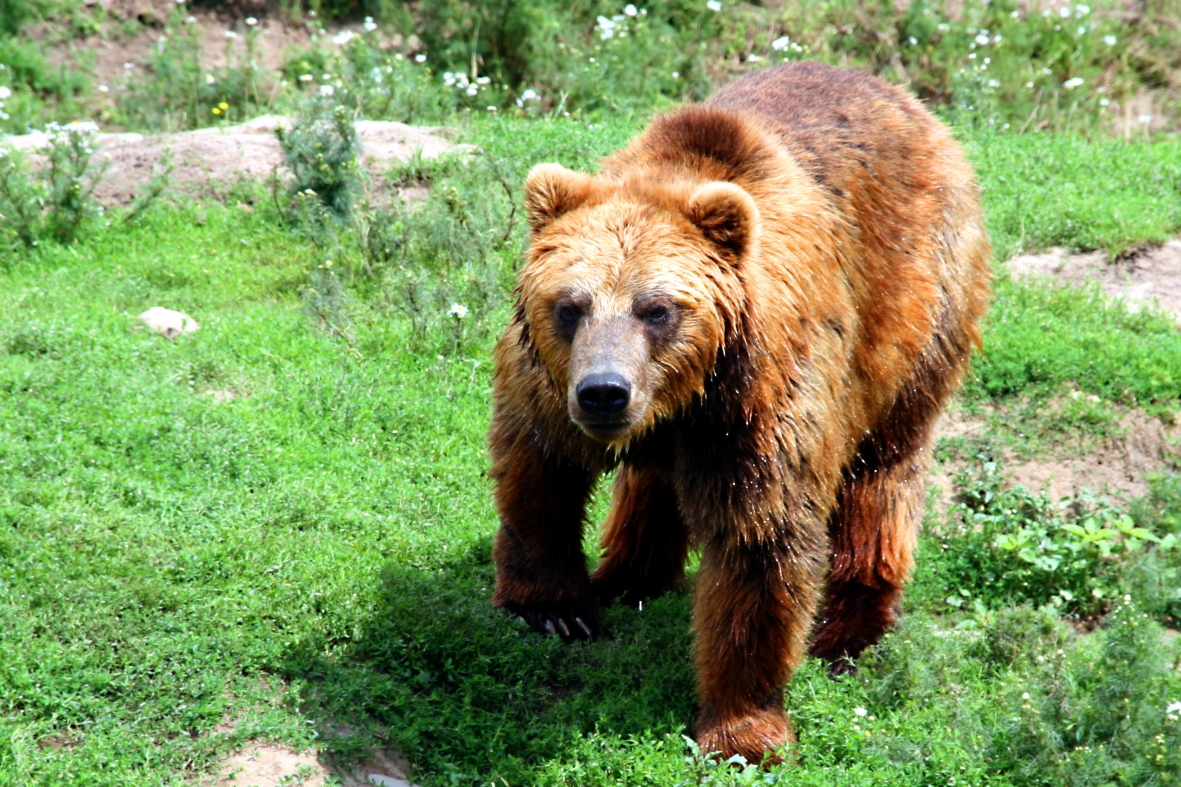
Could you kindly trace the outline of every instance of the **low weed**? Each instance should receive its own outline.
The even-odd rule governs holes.
[[[361,152],[352,115],[347,109],[323,97],[312,97],[305,102],[301,111],[290,127],[280,125],[275,129],[286,165],[292,177],[290,188],[292,194],[310,197],[337,220],[346,220],[351,217],[354,205],[364,189],[364,172],[360,163]],[[294,204],[304,224],[320,221],[315,212],[309,212],[310,207],[302,197]]]
[[[424,62],[396,51],[385,43],[371,20],[367,20],[359,34],[346,29],[329,40],[322,27],[312,24],[314,46],[289,58],[282,67],[285,80],[303,93],[322,96],[350,109],[355,116],[373,120],[424,123],[439,122],[450,117],[458,106],[447,85],[441,84]],[[490,102],[484,100],[481,109]]]
[[[73,242],[86,233],[88,226],[102,214],[102,208],[94,201],[93,192],[109,163],[104,160],[95,161],[97,128],[92,122],[47,126],[50,139],[44,155],[46,160],[36,177],[31,177],[22,156],[8,149],[0,159],[0,235],[10,242],[17,240],[26,245],[35,245],[43,236],[65,243]]]
[[[145,74],[132,65],[122,82],[116,86],[116,111],[111,120],[132,129],[175,131],[243,121],[265,110],[272,98],[265,91],[266,86],[257,51],[258,26],[256,19],[225,31],[224,65],[212,68],[201,63],[203,31],[180,5],[170,19],[143,67]]]
[[[937,531],[938,552],[929,560],[949,607],[981,611],[1011,604],[1048,605],[1062,612],[1084,617],[1101,613],[1129,589],[1129,570],[1141,555],[1150,550],[1167,557],[1181,551],[1181,541],[1176,533],[1154,530],[1084,489],[1076,498],[1051,501],[1044,492],[1032,492],[1019,485],[1006,489],[1002,472],[997,462],[980,460],[963,471],[957,480],[959,503],[950,510],[946,524]]]
[[[51,122],[64,122],[88,115],[86,103],[91,94],[91,83],[86,73],[88,61],[93,61],[93,53],[81,48],[72,53],[69,64],[51,65],[37,41],[0,35],[0,134],[24,134]]]

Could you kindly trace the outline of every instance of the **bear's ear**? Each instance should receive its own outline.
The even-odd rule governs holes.
[[[758,208],[749,193],[735,184],[726,182],[713,182],[700,187],[689,200],[685,209],[685,214],[689,221],[699,228],[708,240],[715,244],[732,263],[737,263],[752,247],[758,228]]]
[[[526,179],[524,189],[524,200],[529,223],[534,232],[538,232],[562,215],[580,206],[589,196],[592,186],[591,176],[569,170],[557,164],[540,164],[533,167]]]

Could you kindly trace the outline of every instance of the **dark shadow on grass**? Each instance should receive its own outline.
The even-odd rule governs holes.
[[[530,768],[559,755],[572,738],[597,729],[623,736],[658,736],[688,727],[694,718],[694,696],[689,595],[682,594],[645,603],[642,612],[616,605],[605,610],[606,638],[592,643],[563,644],[555,638],[541,636],[490,605],[495,575],[486,538],[452,563],[437,569],[390,565],[384,570],[378,600],[367,624],[338,652],[315,643],[289,655],[287,677],[308,681],[304,711],[310,717],[322,721],[325,742],[344,756],[364,756],[364,741],[355,735],[333,742],[332,729],[370,730],[376,745],[387,737],[420,771],[485,782],[498,775],[517,785]]]

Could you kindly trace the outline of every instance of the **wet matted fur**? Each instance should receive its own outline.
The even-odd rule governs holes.
[[[758,761],[792,738],[782,690],[808,648],[841,670],[895,621],[920,522],[932,424],[965,373],[987,302],[990,252],[973,173],[947,130],[905,91],[860,73],[804,62],[768,69],[739,80],[705,102],[664,114],[592,176],[545,164],[533,169],[524,189],[533,238],[520,276],[515,315],[496,348],[491,454],[501,525],[495,541],[496,605],[523,616],[535,629],[574,639],[600,633],[599,603],[621,597],[632,603],[679,587],[690,544],[703,550],[693,596],[700,711],[694,734],[703,748]],[[599,568],[590,575],[581,544],[587,499],[597,476],[618,467]]]

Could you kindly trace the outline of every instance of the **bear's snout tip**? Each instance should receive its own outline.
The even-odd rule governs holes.
[[[585,414],[594,418],[606,418],[620,414],[627,408],[631,400],[631,385],[622,375],[615,373],[593,373],[586,376],[577,384],[575,394],[579,407]]]

